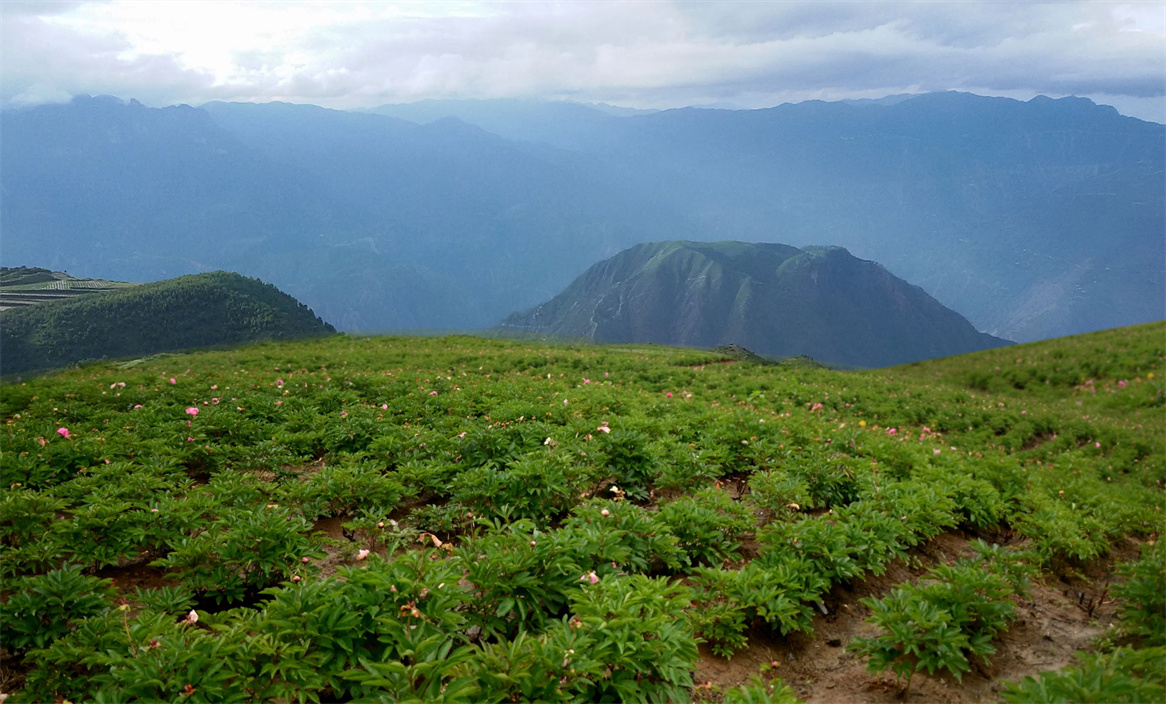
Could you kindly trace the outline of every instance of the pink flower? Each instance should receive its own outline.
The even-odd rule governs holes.
[[[435,389],[434,391],[430,391],[429,395],[431,396],[435,396],[439,394],[438,393]]]
[[[667,392],[666,395],[666,397],[671,398],[673,397],[673,394],[671,392]]]
[[[286,383],[280,377],[276,381],[277,386],[281,387]]]
[[[193,624],[198,623],[199,617],[196,611],[192,609],[188,614],[185,620],[186,623]]]
[[[610,433],[611,432],[607,422],[602,423],[596,430],[606,433]]]
[[[295,575],[292,579],[293,583],[297,583],[301,581],[301,577],[299,575]]]
[[[142,408],[142,404],[138,404],[133,407],[135,410],[138,409]]]
[[[1118,386],[1121,387],[1125,387],[1128,383],[1124,380],[1119,380],[1118,382]]]
[[[382,410],[387,410],[388,407],[387,404],[382,404],[381,407]]]
[[[580,581],[586,581],[593,585],[597,583],[600,580],[595,571],[590,571],[588,574],[584,575],[580,578]]]
[[[301,562],[305,564],[306,564],[309,562],[309,558],[306,556],[301,558]]]
[[[583,384],[587,384],[591,383],[591,380],[587,378],[584,378],[583,380]]]
[[[195,438],[187,436],[189,437],[185,440],[188,442],[193,442]]]
[[[358,560],[362,560],[366,559],[370,552],[368,549],[362,549],[357,552],[356,559]]]
[[[277,406],[281,406],[282,405],[282,401],[278,401],[278,400],[273,403]]]
[[[215,384],[211,386],[212,391],[213,390],[217,390],[217,384]]]
[[[939,449],[934,449],[933,452],[934,455],[938,455],[941,454],[941,450]]]
[[[1099,448],[1101,447],[1100,442],[1095,442],[1095,448]]]
[[[70,436],[69,432],[67,428],[61,427],[56,432],[64,438],[68,439]]]
[[[610,513],[608,509],[602,509],[601,511],[601,515],[605,517],[609,517]]]
[[[174,379],[173,377],[169,379],[169,383],[173,385],[177,383],[175,377]]]
[[[220,399],[218,398],[212,398],[211,401],[212,404],[217,405],[220,403]]]
[[[895,428],[888,428],[886,432],[887,432],[888,435],[893,435],[897,432]]]
[[[340,415],[342,418],[347,416],[348,415],[346,411],[342,411]]]
[[[195,418],[199,413],[199,409],[196,407],[188,407],[185,412]]]

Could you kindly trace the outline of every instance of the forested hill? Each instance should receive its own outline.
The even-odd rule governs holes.
[[[737,343],[763,355],[786,357],[805,355],[828,363],[868,367],[880,367],[998,347],[1010,342],[976,331],[968,321],[916,287],[896,277],[875,262],[858,259],[841,247],[808,247],[801,249],[785,245],[735,242],[704,243],[671,241],[638,245],[591,267],[560,295],[542,305],[507,318],[498,326],[504,330],[584,338],[605,343],[636,342],[705,347]]]
[[[149,354],[172,350],[274,338],[298,338],[336,333],[334,328],[317,317],[308,307],[271,285],[230,272],[217,272],[193,275],[24,308],[0,312],[0,373],[11,374],[37,369],[58,367],[86,360]]]

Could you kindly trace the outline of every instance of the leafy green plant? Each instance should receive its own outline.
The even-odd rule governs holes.
[[[487,534],[468,539],[454,551],[455,559],[465,572],[465,579],[472,584],[471,595],[467,604],[467,616],[471,624],[479,627],[484,635],[515,636],[522,630],[541,631],[551,619],[556,619],[566,609],[570,596],[586,576],[573,560],[563,538],[553,533],[543,533],[525,518],[506,525],[499,523],[488,524]]]
[[[1026,676],[1020,682],[1008,684],[1001,693],[1002,699],[1010,704],[1061,704],[1069,702],[1085,704],[1131,704],[1162,701],[1166,696],[1166,678],[1163,667],[1166,657],[1166,649],[1159,646],[1140,650],[1121,647],[1110,654],[1079,654],[1080,664],[1055,672],[1042,673],[1036,678]]]
[[[724,704],[801,704],[795,690],[784,683],[780,678],[774,677],[767,681],[764,677],[769,668],[768,664],[761,667],[762,673],[753,675],[748,683],[731,688],[724,693]]]
[[[42,648],[70,631],[78,621],[111,609],[111,598],[115,592],[110,587],[110,581],[81,574],[81,565],[68,565],[39,576],[24,577],[6,582],[5,589],[13,592],[8,600],[0,603],[0,629],[4,634],[5,647],[18,652],[30,647]]]
[[[634,430],[618,428],[597,434],[600,457],[611,477],[631,498],[642,500],[647,498],[650,484],[657,473],[653,457],[648,449],[648,437],[644,433]]]
[[[698,655],[696,643],[685,615],[689,591],[683,586],[669,584],[667,580],[633,575],[605,578],[571,594],[573,618],[556,623],[550,640],[574,661],[576,671],[590,673],[583,692],[584,701],[664,702],[685,700],[692,685],[691,673]]]
[[[597,571],[601,574],[619,570],[643,573],[659,570],[679,570],[685,559],[685,554],[678,544],[678,540],[668,527],[646,510],[629,502],[592,499],[575,507],[560,529],[565,548],[581,569]]]
[[[1166,590],[1162,589],[1166,581],[1166,550],[1160,541],[1142,545],[1142,554],[1139,560],[1119,566],[1118,571],[1126,580],[1113,586],[1113,594],[1123,601],[1121,613],[1123,629],[1139,638],[1148,646],[1166,646]]]
[[[1007,597],[1028,586],[1014,567],[997,567],[1008,558],[1002,553],[981,544],[981,554],[995,559],[991,562],[978,560],[936,566],[919,585],[901,585],[882,600],[870,597],[859,600],[872,610],[870,621],[884,629],[884,633],[872,639],[855,638],[847,648],[861,656],[869,656],[867,668],[871,673],[891,669],[898,679],[906,678],[904,696],[909,692],[912,675],[922,669],[933,675],[936,670],[947,670],[959,680],[970,668],[969,656],[985,659],[996,651],[991,642],[1015,616],[1015,604]]]
[[[716,487],[707,487],[690,496],[682,497],[661,506],[657,519],[676,537],[678,547],[685,552],[685,563],[689,565],[716,564],[736,554],[740,546],[737,540],[741,534],[754,528],[755,524],[749,506],[732,500],[727,493]]]
[[[271,506],[263,510],[244,513],[231,519],[220,519],[209,530],[194,537],[178,541],[166,557],[150,563],[170,570],[193,592],[213,597],[218,603],[238,601],[299,572],[309,572],[316,569],[311,563],[301,564],[302,558],[319,555],[307,532],[311,526],[301,517],[282,507]]]

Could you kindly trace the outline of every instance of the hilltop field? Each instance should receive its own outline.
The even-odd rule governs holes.
[[[1166,656],[1166,549],[1159,543],[1166,464],[1166,323],[1153,323],[871,371],[756,364],[713,352],[643,345],[575,346],[474,338],[333,337],[101,363],[2,387],[3,450],[0,454],[0,689],[12,701],[504,701],[947,702],[1162,701]]]

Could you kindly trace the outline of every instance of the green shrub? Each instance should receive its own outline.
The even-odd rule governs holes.
[[[6,580],[5,590],[13,592],[8,600],[0,604],[0,630],[3,634],[5,647],[13,651],[21,651],[29,647],[42,648],[69,632],[79,620],[108,611],[111,606],[111,599],[115,592],[110,587],[110,580],[83,575],[80,565],[68,565],[42,575]]]
[[[755,525],[749,505],[733,501],[726,492],[717,487],[707,487],[692,495],[679,498],[661,506],[657,519],[676,537],[678,546],[685,554],[685,565],[716,564],[735,555],[740,547],[737,540],[742,533],[752,530]]]
[[[901,585],[883,599],[865,598],[859,601],[872,610],[870,621],[884,629],[884,633],[871,639],[855,638],[847,649],[869,659],[866,667],[871,673],[891,669],[898,679],[906,678],[904,697],[909,690],[913,674],[922,669],[933,675],[936,670],[947,670],[959,680],[970,668],[969,656],[985,660],[996,651],[991,642],[1015,616],[1016,606],[1008,597],[1027,590],[1027,584],[1017,567],[1005,553],[980,544],[982,559],[962,561],[933,568],[919,585]]]
[[[605,578],[571,594],[573,618],[557,623],[550,638],[573,662],[576,673],[587,673],[581,701],[671,702],[688,700],[692,683],[691,674],[698,656],[697,644],[685,614],[689,604],[689,590],[682,586],[669,584],[666,579],[633,575]]]
[[[1009,683],[1001,693],[1002,699],[1010,704],[1139,704],[1166,701],[1166,648],[1159,646],[1140,650],[1121,648],[1109,654],[1079,654],[1080,665],[1067,667],[1060,671],[1042,673],[1036,678],[1026,676],[1019,683]]]
[[[1134,562],[1121,565],[1117,570],[1126,580],[1113,586],[1113,594],[1123,601],[1121,612],[1123,630],[1137,636],[1148,646],[1166,646],[1166,556],[1166,551],[1160,540],[1151,545],[1142,545],[1142,557]]]

